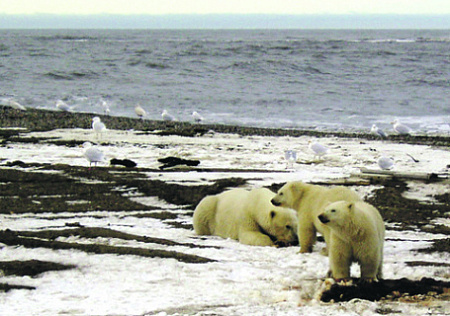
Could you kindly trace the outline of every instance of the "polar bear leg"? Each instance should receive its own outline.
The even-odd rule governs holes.
[[[330,231],[327,227],[323,227],[322,235],[325,241],[325,247],[321,250],[321,254],[325,256],[328,256],[330,241],[331,232]]]
[[[300,253],[311,253],[313,249],[313,247],[315,240],[316,234],[316,230],[313,224],[302,220],[299,221],[298,236],[300,245],[301,249],[300,248]]]
[[[378,270],[376,276],[378,280],[384,279],[383,278],[383,271],[382,273],[383,267],[383,248],[381,248],[380,253],[381,251],[380,258],[380,262],[378,268]]]
[[[333,278],[337,280],[348,279],[350,278],[350,268],[352,260],[352,252],[351,245],[343,241],[340,238],[331,236],[330,237],[329,256],[330,268]]]
[[[361,281],[364,282],[370,282],[377,279],[379,272],[380,274],[381,268],[381,262],[378,253],[373,253],[375,254],[365,256],[363,259],[362,257],[360,261],[361,273]]]
[[[256,246],[274,246],[274,244],[269,236],[257,231],[244,231],[239,233],[239,242],[243,244],[251,245]]]
[[[213,235],[215,227],[215,223],[216,209],[218,200],[216,196],[208,196],[201,200],[201,201],[196,208],[193,217],[193,224],[196,234],[201,235]]]

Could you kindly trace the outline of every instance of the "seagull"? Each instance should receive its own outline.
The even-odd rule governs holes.
[[[371,133],[378,136],[382,138],[387,138],[387,136],[384,132],[384,131],[377,127],[376,124],[373,124],[371,129]]]
[[[106,129],[105,123],[101,122],[100,118],[96,116],[92,120],[92,128],[96,134],[97,137],[99,137],[103,131],[104,132]]]
[[[146,111],[142,108],[140,104],[137,104],[134,109],[137,116],[141,119],[143,119],[144,116],[146,116]]]
[[[319,158],[324,155],[328,153],[329,149],[329,148],[317,142],[315,142],[309,141],[309,149],[311,149],[314,153],[314,157],[318,156]]]
[[[103,161],[105,157],[103,152],[97,147],[92,146],[92,143],[88,142],[84,142],[86,143],[83,143],[83,148],[85,149],[84,154],[84,155],[89,162],[89,168],[90,170],[91,166],[93,162],[95,167],[96,166],[98,162],[103,162]]]
[[[9,99],[10,100],[6,100],[3,104],[6,106],[8,106],[18,110],[25,111],[26,111],[26,108],[16,101]]]
[[[71,107],[65,102],[61,100],[57,100],[56,105],[56,106],[58,110],[66,112],[71,110]]]
[[[379,167],[383,170],[388,170],[394,167],[394,162],[391,158],[384,156],[383,156],[378,159],[378,163]]]
[[[205,119],[196,111],[195,111],[191,114],[193,115],[191,115],[195,122],[199,123]]]
[[[163,119],[163,120],[168,121],[174,121],[176,120],[174,116],[167,112],[167,110],[163,110],[162,114],[161,115]]]
[[[105,100],[101,100],[101,103],[100,104],[103,109],[105,115],[109,115],[110,111],[110,109],[109,105]]]
[[[407,126],[401,123],[400,123],[398,119],[396,119],[392,122],[391,123],[393,126],[394,131],[398,133],[399,134],[408,135],[411,133],[411,129]]]
[[[297,152],[294,150],[286,150],[285,153],[285,158],[287,163],[286,165],[286,169],[293,168],[295,163],[297,159]]]

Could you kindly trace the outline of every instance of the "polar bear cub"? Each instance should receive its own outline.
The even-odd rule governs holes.
[[[277,194],[271,200],[272,204],[278,206],[292,208],[297,211],[298,221],[298,236],[301,248],[299,252],[304,253],[312,252],[316,237],[317,232],[322,234],[328,246],[329,240],[329,228],[319,221],[318,215],[322,213],[326,205],[332,202],[343,200],[348,201],[360,201],[361,199],[354,191],[342,186],[338,186],[331,188],[317,185],[309,184],[299,181],[287,182],[284,186],[279,189]]]
[[[199,235],[216,235],[225,238],[230,238],[235,239],[244,244],[259,246],[276,246],[298,244],[297,234],[296,236],[298,219],[294,210],[272,205],[270,201],[274,197],[275,193],[265,188],[254,189],[250,191],[238,188],[227,191],[216,195],[208,196],[202,199],[195,209],[193,218],[194,230]]]
[[[318,217],[323,224],[330,228],[329,258],[331,275],[334,279],[341,280],[348,280],[350,277],[350,267],[352,262],[359,262],[361,269],[361,281],[368,282],[382,278],[383,245],[384,241],[385,228],[383,220],[380,214],[376,208],[369,204],[364,202],[354,202],[340,201],[329,204],[325,209]]]

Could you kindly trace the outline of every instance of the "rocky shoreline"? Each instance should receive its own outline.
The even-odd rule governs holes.
[[[122,130],[136,130],[163,135],[198,136],[211,131],[219,133],[230,133],[245,136],[285,136],[298,137],[302,136],[325,137],[329,136],[333,137],[354,138],[364,140],[376,140],[380,137],[369,133],[348,132],[334,131],[336,132],[292,129],[284,129],[249,127],[215,124],[196,124],[188,122],[170,122],[159,120],[143,120],[135,118],[110,116],[88,113],[62,112],[29,108],[27,111],[22,111],[0,105],[0,127],[4,128],[9,127],[13,128],[20,127],[30,131],[45,131],[62,128],[79,128],[90,129],[93,116],[99,116],[109,129]],[[450,136],[428,135],[389,135],[388,139],[392,142],[437,146],[450,147]],[[3,131],[3,137],[7,136],[11,137],[18,134],[12,131],[7,132]]]

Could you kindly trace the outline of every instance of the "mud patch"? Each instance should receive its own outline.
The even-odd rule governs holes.
[[[445,238],[447,239],[441,239],[433,241],[432,246],[428,248],[424,249],[420,249],[417,251],[425,253],[442,252],[450,252],[450,238]]]
[[[67,265],[51,262],[36,260],[29,260],[27,261],[0,261],[0,271],[2,271],[5,276],[13,275],[20,276],[26,276],[35,277],[43,273],[51,271],[56,271],[67,270],[72,269],[77,267],[73,265]]]
[[[8,284],[4,283],[0,283],[0,291],[7,292],[11,290],[35,290],[36,288],[31,286],[17,285]]]
[[[418,200],[405,198],[402,193],[409,189],[406,182],[393,179],[385,182],[383,187],[374,191],[373,195],[367,199],[367,202],[378,208],[385,222],[398,224],[397,229],[402,230],[414,230],[419,229],[425,232],[439,233],[443,234],[450,235],[450,230],[447,226],[441,225],[431,225],[432,221],[437,218],[446,218],[450,208],[449,194],[438,195],[434,196],[438,203],[426,203]]]
[[[246,183],[245,179],[238,178],[220,179],[211,185],[189,186],[167,183],[163,181],[146,179],[144,174],[137,172],[125,172],[117,173],[117,168],[97,168],[89,170],[89,168],[64,165],[29,164],[20,166],[24,168],[35,168],[33,172],[17,169],[2,169],[0,176],[0,183],[2,183],[2,195],[0,199],[0,213],[7,214],[40,213],[49,212],[53,213],[66,212],[75,212],[79,213],[105,210],[113,212],[118,211],[127,211],[152,210],[156,208],[130,200],[124,192],[131,192],[148,196],[153,196],[172,204],[193,207],[205,196],[222,192],[225,188],[239,186]],[[60,173],[51,173],[39,172],[39,169],[46,171],[57,171]],[[79,201],[86,201],[86,203],[76,203]]]
[[[210,247],[202,246],[189,243],[179,243],[166,239],[130,234],[106,228],[94,227],[83,227],[79,228],[60,230],[23,231],[14,232],[19,236],[20,236],[50,240],[54,240],[61,237],[77,236],[87,238],[95,238],[99,237],[110,238],[115,238],[125,240],[134,240],[139,242],[159,244],[169,246],[182,246],[192,248],[212,248]]]
[[[338,302],[349,301],[353,299],[364,299],[372,301],[387,300],[408,300],[412,300],[425,299],[426,296],[445,300],[449,298],[449,294],[450,282],[439,281],[429,278],[424,278],[418,281],[414,281],[405,278],[397,280],[382,280],[378,282],[358,284],[355,279],[355,285],[347,286],[336,284],[332,284],[330,288],[323,292],[320,299],[324,302]]]
[[[171,258],[186,263],[205,263],[214,262],[214,260],[198,256],[181,253],[179,252],[155,249],[150,249],[130,247],[123,247],[95,244],[84,244],[68,242],[63,242],[38,238],[30,238],[31,232],[25,233],[25,234],[9,230],[0,231],[0,242],[1,242],[9,246],[22,246],[26,248],[39,248],[37,247],[47,248],[55,250],[65,250],[72,249],[84,251],[89,253],[102,254],[134,255],[138,256],[154,258],[161,258],[166,259]]]
[[[33,260],[21,261],[16,260],[14,261],[0,261],[0,276],[23,276],[36,277],[43,273],[53,271],[58,271],[69,270],[77,267],[74,265],[66,265],[58,263],[37,260]],[[7,292],[11,290],[33,290],[37,288],[31,286],[17,285],[5,283],[0,283],[0,291]]]

